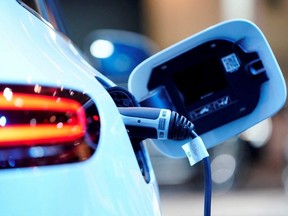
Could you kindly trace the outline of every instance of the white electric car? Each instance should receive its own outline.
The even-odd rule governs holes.
[[[109,85],[114,85],[94,69],[85,61],[69,40],[57,32],[46,22],[19,1],[0,1],[0,21],[1,25],[0,56],[1,91],[0,102],[0,208],[0,215],[70,215],[160,215],[158,192],[153,171],[145,149],[140,146],[133,148],[130,141],[123,123],[115,104],[103,86],[96,80],[99,79]]]
[[[204,145],[194,146],[190,153],[187,141],[163,140],[163,138],[186,139],[186,132],[192,128],[192,124],[177,124],[187,120],[174,113],[163,109],[168,107],[193,120],[197,133],[201,135],[207,148],[217,145],[274,114],[283,106],[286,98],[286,86],[279,67],[271,50],[263,35],[254,24],[241,20],[224,23],[210,28],[154,55],[136,67],[129,79],[129,92],[122,91],[112,82],[89,65],[68,38],[54,29],[51,25],[19,0],[0,2],[0,186],[0,215],[52,216],[57,215],[138,215],[161,215],[158,190],[153,170],[145,148],[137,137],[129,137],[126,128],[129,124],[129,136],[133,133],[160,139],[152,141],[163,153],[172,157],[185,157],[183,146],[189,159],[195,157],[207,158],[207,152]],[[142,113],[140,108],[134,116],[124,116],[127,110],[121,111],[116,105],[127,104],[126,98],[133,105],[137,102],[161,109],[161,117],[155,120],[155,112]],[[209,190],[205,190],[205,209],[209,216]],[[156,135],[147,126],[155,122],[158,127]],[[174,116],[173,128],[167,125],[172,118],[168,119],[167,115]],[[196,137],[197,144],[204,144]]]

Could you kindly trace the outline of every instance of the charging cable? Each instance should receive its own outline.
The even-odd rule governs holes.
[[[165,109],[142,107],[118,107],[120,113],[128,133],[130,137],[142,138],[143,140],[148,138],[155,139],[164,139],[183,140],[187,139],[187,143],[182,146],[182,147],[185,152],[191,166],[202,160],[204,165],[204,216],[211,216],[211,201],[212,189],[211,170],[208,152],[200,136],[195,133],[193,123],[183,116],[171,110]]]

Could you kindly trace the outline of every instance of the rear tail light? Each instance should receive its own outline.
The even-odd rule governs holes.
[[[100,129],[100,121],[97,109],[90,97],[85,94],[69,89],[44,87],[39,85],[31,86],[1,85],[0,92],[0,168],[5,168],[35,166],[57,164],[75,162],[85,160],[91,156],[95,150],[99,139]]]
[[[15,93],[12,98],[7,100],[4,95],[0,97],[0,105],[2,124],[0,128],[0,146],[7,146],[11,144],[12,146],[16,143],[26,145],[33,145],[41,143],[68,142],[83,137],[85,133],[85,129],[86,125],[85,120],[85,113],[81,104],[74,100],[63,98],[57,98],[49,96],[33,95],[19,93]],[[48,114],[45,113],[54,113],[47,116],[49,118],[42,118]],[[20,116],[16,120],[15,116]]]

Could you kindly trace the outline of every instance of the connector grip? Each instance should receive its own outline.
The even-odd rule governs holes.
[[[169,139],[178,140],[182,140],[190,138],[193,135],[192,132],[194,128],[194,124],[185,117],[174,111],[172,111],[170,119],[169,130],[168,137]]]

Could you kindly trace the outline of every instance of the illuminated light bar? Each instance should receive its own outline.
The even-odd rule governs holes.
[[[46,110],[51,111],[76,111],[82,107],[80,103],[76,102],[75,100],[64,98],[55,97],[35,94],[36,95],[29,94],[17,93],[13,93],[12,97],[8,99],[4,97],[2,92],[2,96],[0,98],[0,109],[19,110]]]
[[[79,139],[84,136],[85,130],[79,125],[68,125],[64,126],[64,124],[61,129],[54,125],[53,126],[49,125],[31,126],[13,125],[15,126],[8,126],[0,128],[0,137],[1,135],[0,146],[6,145],[5,146],[15,145],[15,143],[23,145],[24,144],[28,145],[32,145],[36,143],[55,144],[55,142],[67,142]]]
[[[69,142],[74,142],[84,137],[86,130],[86,118],[85,111],[81,104],[74,100],[66,98],[35,94],[13,93],[11,97],[7,98],[3,92],[0,98],[0,111],[11,111],[18,112],[29,111],[31,113],[31,118],[33,118],[33,111],[39,112],[49,112],[64,116],[68,114],[72,117],[65,122],[57,121],[46,123],[38,123],[36,122],[32,124],[28,122],[19,124],[20,120],[17,124],[17,120],[13,124],[9,124],[9,117],[7,120],[7,125],[5,117],[1,117],[3,120],[0,126],[0,146],[28,145],[28,146],[40,144],[51,144]]]

